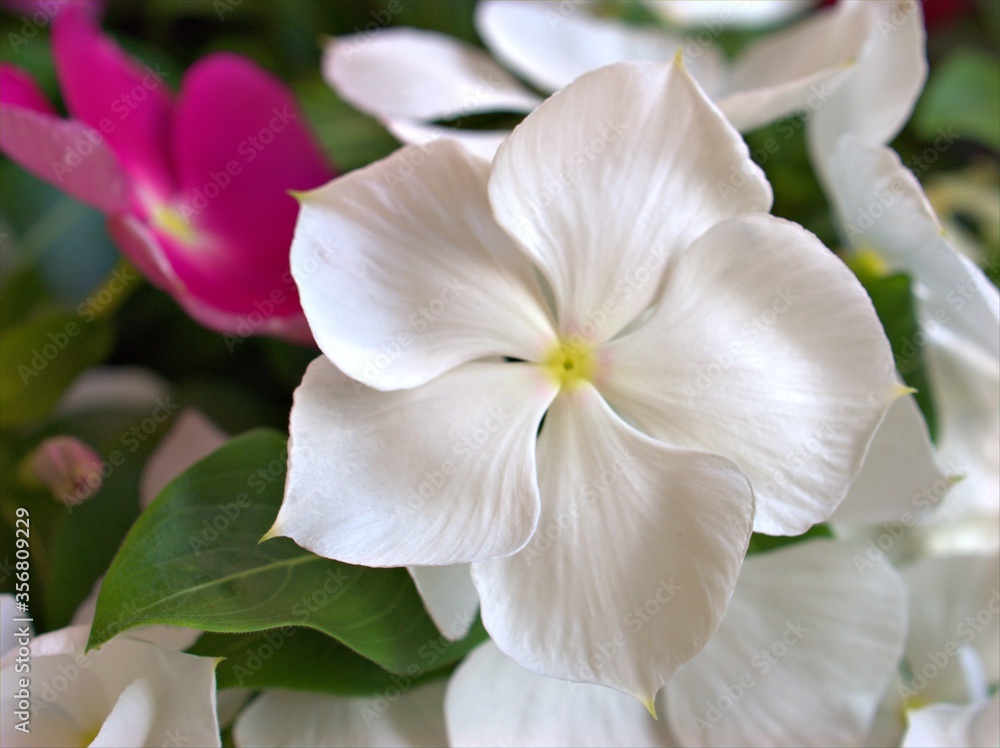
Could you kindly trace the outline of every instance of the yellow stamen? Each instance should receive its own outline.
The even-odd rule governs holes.
[[[575,388],[593,380],[596,373],[597,363],[592,346],[569,341],[561,340],[552,346],[542,362],[545,370],[559,387]]]
[[[152,221],[157,228],[183,243],[188,244],[194,244],[196,237],[196,232],[186,217],[176,208],[166,205],[159,205],[153,210]]]
[[[871,247],[863,247],[847,257],[846,262],[853,272],[862,280],[878,278],[888,275],[891,271],[890,266],[878,251]]]

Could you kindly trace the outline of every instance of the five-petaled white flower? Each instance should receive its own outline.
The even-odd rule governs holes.
[[[325,356],[312,363],[296,395],[291,417],[290,466],[285,498],[273,530],[324,556],[371,566],[444,565],[471,562],[484,623],[499,648],[534,673],[613,686],[648,703],[679,666],[702,648],[722,619],[752,531],[796,535],[829,515],[845,495],[888,404],[903,391],[895,378],[890,349],[869,300],[853,276],[814,236],[795,224],[767,215],[772,191],[737,133],[678,63],[620,63],[586,74],[531,113],[500,148],[492,166],[451,141],[410,148],[304,195],[291,258],[308,320]]]

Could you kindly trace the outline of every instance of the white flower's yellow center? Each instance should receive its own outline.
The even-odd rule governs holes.
[[[196,231],[186,217],[176,208],[170,205],[160,204],[153,209],[152,216],[152,222],[155,227],[179,241],[185,244],[193,244],[196,238]]]
[[[546,372],[560,388],[575,388],[593,380],[596,374],[597,366],[597,360],[593,346],[564,340],[560,340],[553,344],[543,359],[542,364]]]
[[[880,252],[875,248],[869,245],[863,245],[850,255],[847,262],[855,274],[863,278],[879,278],[889,274],[891,269],[888,263]]]

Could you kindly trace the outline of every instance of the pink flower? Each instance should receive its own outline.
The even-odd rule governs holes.
[[[314,188],[335,176],[311,137],[291,93],[276,79],[242,56],[218,52],[199,61],[186,74],[175,102],[164,71],[133,60],[102,32],[90,6],[70,4],[53,21],[52,42],[56,69],[70,119],[61,119],[29,74],[10,64],[0,66],[0,149],[26,169],[108,216],[108,229],[118,246],[152,283],[171,294],[192,317],[210,328],[236,335],[264,334],[304,343],[312,342],[290,271],[288,254],[298,207],[288,191]]]

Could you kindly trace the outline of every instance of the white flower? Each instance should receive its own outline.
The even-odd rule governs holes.
[[[681,50],[693,76],[737,128],[746,132],[798,111],[821,112],[844,80],[858,78],[857,63],[906,43],[908,29],[888,42],[884,31],[898,5],[901,16],[917,14],[914,3],[839,2],[835,8],[822,10],[790,28],[773,33],[749,45],[730,66],[714,40],[728,19],[736,17],[731,8],[713,11],[708,27],[685,37],[593,15],[585,2],[486,0],[477,4],[476,27],[494,57],[543,92],[555,92],[586,72],[614,62],[647,60],[668,61]],[[425,143],[443,136],[455,138],[480,155],[491,158],[508,131],[472,131],[433,124],[469,114],[492,112],[529,112],[541,99],[477,48],[441,34],[405,28],[392,28],[331,39],[325,51],[323,65],[324,76],[340,96],[357,108],[378,118],[401,142]],[[916,70],[899,70],[897,77],[904,79],[924,69],[915,61]],[[772,12],[777,4],[754,2],[758,14],[766,4]],[[801,9],[798,3],[784,3],[782,10]],[[910,66],[910,58],[894,60]]]
[[[977,746],[997,746],[997,697],[990,698],[988,689],[1000,679],[1000,568],[996,553],[989,555],[928,556],[903,569],[903,577],[909,589],[909,628],[905,651],[905,667],[883,699],[878,730],[864,745],[901,745],[910,748]]]
[[[963,704],[986,702],[990,684],[1000,681],[1000,567],[996,553],[987,556],[969,555],[924,558],[904,569],[903,574],[910,591],[910,628],[906,649],[910,678],[899,690],[909,708],[940,702]]]
[[[0,662],[0,704],[5,712],[0,732],[4,746],[150,746],[217,746],[221,745],[215,709],[215,660],[176,652],[136,638],[121,635],[94,651],[83,653],[90,626],[77,626],[50,632],[31,639],[30,672],[19,669],[17,650],[8,653]],[[15,713],[26,710],[29,718],[27,729],[17,729],[24,721]],[[27,710],[21,709],[25,700],[29,703]],[[29,683],[23,686],[21,679],[27,677]]]
[[[405,689],[390,686],[385,693],[370,697],[343,697],[324,694],[274,690],[265,691],[241,712],[234,725],[233,736],[236,748],[364,748],[382,746],[422,747],[447,745],[443,706],[446,682],[443,679]]]
[[[630,699],[606,688],[542,678],[525,671],[489,643],[482,645],[461,664],[449,683],[445,710],[452,745],[732,746],[781,745],[849,746],[863,744],[881,697],[894,672],[903,648],[906,626],[905,586],[891,565],[883,561],[859,576],[852,557],[862,550],[851,544],[813,540],[747,558],[722,625],[705,648],[682,668],[662,692],[660,721],[656,722]]]
[[[840,0],[843,16],[866,17],[868,33],[849,71],[818,107],[811,108],[806,131],[811,161],[820,181],[830,194],[833,190],[830,171],[838,165],[837,147],[842,137],[848,133],[871,146],[887,144],[896,136],[908,120],[926,80],[928,68],[925,49],[925,35],[920,4],[911,0],[872,2],[868,0]],[[803,43],[786,45],[787,64],[795,67],[808,65],[814,54],[805,37]]]
[[[962,477],[942,503],[939,492],[933,505],[942,504],[932,521],[940,530],[932,540],[940,549],[991,550],[1000,545],[998,496],[1000,492],[1000,291],[971,260],[955,249],[937,219],[915,175],[903,166],[898,156],[888,147],[869,144],[850,132],[840,139],[830,167],[831,200],[839,217],[842,234],[854,252],[866,252],[884,265],[886,271],[908,273],[913,281],[920,338],[911,342],[912,355],[922,355],[932,390],[938,425],[937,459],[947,473]],[[928,512],[919,512],[922,525],[932,520]]]
[[[529,115],[501,148],[492,167],[450,141],[426,152],[412,147],[305,195],[291,254],[303,305],[321,350],[297,392],[291,418],[290,466],[285,498],[273,530],[326,557],[373,566],[471,564],[485,625],[500,648],[535,673],[609,685],[649,702],[665,681],[706,643],[725,610],[752,529],[794,535],[827,518],[843,498],[885,409],[900,393],[887,342],[865,292],[843,264],[802,227],[766,215],[772,193],[741,139],[678,65],[614,65],[584,76]],[[734,168],[746,178],[740,188],[720,189]],[[406,180],[397,175],[419,154],[427,160]],[[656,615],[636,626],[630,615],[656,607]]]
[[[903,748],[992,748],[1000,743],[1000,694],[995,694],[992,698],[979,704],[970,705],[936,704],[909,712],[909,725],[902,744]]]
[[[721,25],[737,28],[756,28],[780,23],[802,13],[816,4],[816,0],[755,0],[751,3],[744,0],[644,0],[644,5],[668,22],[684,26],[703,27],[713,31]]]

